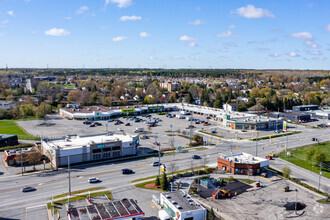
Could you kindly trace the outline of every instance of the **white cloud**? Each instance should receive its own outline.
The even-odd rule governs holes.
[[[141,32],[140,35],[140,37],[148,37],[149,36],[147,32]]]
[[[309,40],[313,39],[313,35],[309,32],[298,32],[296,33],[292,33],[290,36],[297,39],[308,40]]]
[[[270,54],[269,56],[274,57],[278,57],[280,55],[277,53],[272,53],[274,54]]]
[[[106,0],[105,3],[106,7],[109,3],[117,4],[117,7],[122,8],[128,7],[132,5],[133,5],[133,4],[132,0]]]
[[[296,53],[292,51],[293,52],[290,52],[287,54],[291,57],[296,57],[300,56]]]
[[[233,29],[237,26],[233,25],[230,25],[229,28],[231,29]]]
[[[326,25],[326,29],[329,33],[330,31],[330,24]]]
[[[191,47],[196,47],[197,46],[196,42],[190,42],[188,45]]]
[[[194,25],[199,25],[203,23],[201,20],[196,20],[192,22],[189,22],[189,24]]]
[[[190,36],[184,35],[180,37],[179,40],[182,41],[197,41],[197,39],[189,37]]]
[[[313,48],[317,48],[319,45],[314,42],[315,41],[306,40],[304,43],[309,46]]]
[[[90,9],[86,6],[81,6],[76,12],[76,14],[82,14],[86,12],[86,11]]]
[[[64,29],[56,28],[51,28],[53,29],[46,30],[45,33],[46,35],[53,36],[66,36],[70,34],[70,32]]]
[[[14,16],[14,12],[11,10],[12,11],[8,11],[7,14],[11,16]]]
[[[266,9],[261,8],[257,8],[254,6],[249,4],[245,7],[242,7],[237,9],[233,11],[230,12],[233,14],[237,14],[243,17],[248,18],[259,18],[266,17],[275,18],[274,14]]]
[[[64,19],[69,20],[71,20],[73,18],[69,16],[65,17],[64,18]]]
[[[129,21],[140,20],[143,18],[141,16],[137,16],[133,15],[134,16],[122,16],[120,17],[120,21]]]
[[[118,36],[111,39],[115,42],[120,41],[127,39],[127,37],[123,36]]]
[[[217,33],[217,37],[226,38],[233,37],[233,35],[231,31],[229,30],[226,31],[218,34]]]

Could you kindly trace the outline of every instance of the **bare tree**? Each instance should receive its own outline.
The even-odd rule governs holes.
[[[323,187],[322,187],[324,191],[326,194],[326,198],[325,199],[327,203],[329,201],[330,187],[327,185],[323,185]]]
[[[33,169],[35,170],[35,165],[39,162],[41,161],[41,157],[42,155],[39,150],[35,147],[33,147],[30,152],[26,155],[26,159],[29,164],[33,165]]]
[[[209,161],[206,155],[205,155],[202,160],[203,164],[203,167],[205,171],[206,165]]]
[[[174,174],[174,173],[177,169],[176,162],[173,160],[174,161],[170,161],[168,164],[168,168],[170,172],[171,174],[172,172],[172,178]]]

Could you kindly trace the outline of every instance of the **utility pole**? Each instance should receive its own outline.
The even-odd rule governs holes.
[[[318,191],[320,190],[320,183],[322,174],[321,170],[322,166],[322,161],[320,164],[319,174],[319,178]]]
[[[71,194],[71,186],[70,171],[70,157],[68,154],[68,171],[69,185],[69,197]]]
[[[21,171],[23,177],[23,149],[20,150],[21,162]]]
[[[256,157],[258,154],[258,132],[256,132]]]
[[[285,152],[286,150],[286,158],[287,156],[287,152],[288,142],[288,138],[287,133],[285,133],[286,139]]]
[[[190,147],[192,144],[192,139],[193,127],[192,129],[193,124],[192,126],[192,121],[190,121],[190,127],[189,125],[190,129]]]

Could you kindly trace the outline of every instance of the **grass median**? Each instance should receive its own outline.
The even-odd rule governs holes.
[[[311,159],[307,160],[307,152],[312,149],[316,151],[323,151],[326,156],[325,162],[326,161],[330,161],[330,142],[325,142],[327,143],[324,143],[302,147],[291,150],[289,150],[290,156],[286,156],[285,151],[280,153],[278,156],[280,158],[294,164],[303,168],[311,171],[317,174],[319,174],[319,166],[316,166]],[[322,169],[323,175],[325,177],[330,178],[330,174],[328,169],[325,168],[325,165]]]
[[[263,140],[275,138],[284,136],[288,135],[287,136],[301,133],[301,131],[296,131],[298,132],[292,132],[280,134],[275,135],[263,136],[264,137],[249,139],[252,141]]]

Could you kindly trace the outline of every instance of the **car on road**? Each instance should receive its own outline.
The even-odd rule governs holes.
[[[154,166],[160,166],[162,164],[160,162],[156,161],[154,162],[152,162],[151,165]]]
[[[202,158],[198,155],[194,155],[193,154],[192,159],[200,159]]]
[[[36,188],[28,186],[24,187],[20,190],[23,192],[27,192],[36,191]]]
[[[123,169],[121,170],[122,174],[132,174],[133,172],[133,170],[129,169]]]
[[[318,139],[314,137],[313,136],[312,141],[318,141]]]
[[[216,133],[216,130],[212,130],[211,133],[214,134]]]
[[[101,182],[98,178],[92,177],[94,178],[89,178],[88,181],[90,183],[96,183]]]
[[[141,137],[140,135],[140,139],[148,139],[150,138],[146,135],[142,135]]]
[[[131,124],[130,123],[126,123],[125,126],[131,126]]]
[[[160,144],[161,143],[157,142],[152,143],[156,146],[160,146]]]

